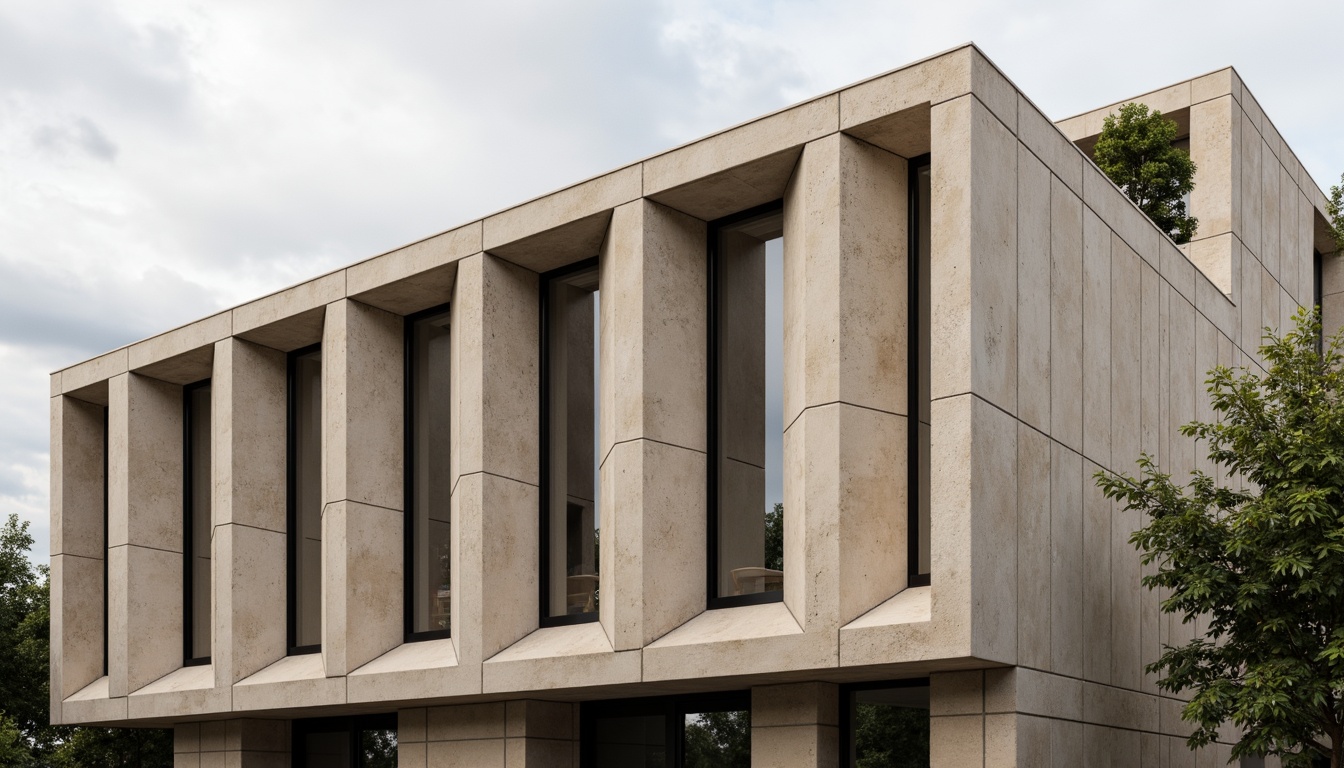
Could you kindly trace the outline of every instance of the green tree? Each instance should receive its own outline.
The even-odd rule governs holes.
[[[25,741],[22,733],[12,719],[0,711],[0,765],[12,766],[32,764],[32,754]]]
[[[855,705],[853,713],[855,768],[927,768],[929,764],[930,719],[928,710],[871,703]]]
[[[9,725],[19,733],[18,744],[33,761],[47,755],[58,736],[48,727],[48,647],[47,628],[49,620],[48,592],[45,568],[35,568],[26,555],[34,543],[26,522],[21,523],[16,514],[10,514],[0,532],[0,711],[4,712]]]
[[[1130,103],[1121,107],[1118,115],[1107,115],[1093,153],[1096,163],[1155,224],[1179,244],[1189,242],[1197,228],[1198,220],[1188,215],[1184,198],[1193,190],[1196,167],[1186,151],[1173,146],[1178,130],[1176,123],[1163,117],[1160,111],[1149,112],[1147,105]]]
[[[1142,578],[1146,587],[1164,590],[1160,609],[1188,623],[1206,616],[1208,633],[1181,646],[1168,646],[1148,671],[1159,674],[1159,688],[1191,697],[1181,716],[1196,727],[1186,743],[1192,748],[1212,743],[1221,724],[1231,723],[1243,732],[1231,755],[1280,755],[1286,766],[1305,766],[1322,756],[1339,768],[1344,747],[1344,370],[1340,334],[1318,352],[1319,321],[1314,313],[1301,308],[1290,331],[1281,336],[1268,332],[1261,350],[1266,372],[1216,367],[1207,381],[1216,421],[1185,424],[1181,434],[1206,442],[1209,460],[1234,481],[1222,484],[1200,470],[1179,486],[1146,455],[1138,460],[1138,477],[1098,472],[1095,480],[1107,496],[1144,515],[1144,525],[1129,538],[1155,572]]]
[[[1331,230],[1337,251],[1344,252],[1344,174],[1341,174],[1341,185],[1331,186],[1327,205],[1327,212],[1330,217]]]
[[[126,729],[81,727],[70,729],[70,736],[56,747],[51,756],[50,765],[54,768],[167,768],[173,764],[171,731],[160,729]]]
[[[783,571],[783,503],[776,503],[771,511],[766,513],[765,524],[765,542],[764,567]]]
[[[744,710],[736,711],[699,713],[687,716],[684,739],[684,767],[689,768],[750,768],[751,762],[750,739],[750,713]]]
[[[172,735],[168,730],[79,728],[49,726],[49,576],[46,566],[34,567],[27,557],[34,542],[27,524],[11,513],[0,530],[0,714],[0,766],[55,766],[59,768],[166,767],[172,765]]]

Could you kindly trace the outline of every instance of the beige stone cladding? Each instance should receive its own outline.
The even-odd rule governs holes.
[[[277,720],[247,719],[232,719],[197,722],[185,722],[175,725],[173,731],[174,768],[287,768],[290,764],[290,731],[288,722]]]
[[[1203,627],[1162,617],[1127,537],[1140,521],[1104,500],[1091,479],[1098,470],[1129,470],[1142,450],[1178,476],[1206,463],[1177,428],[1208,413],[1201,382],[1212,365],[1252,363],[1262,326],[1278,327],[1314,292],[1312,248],[1323,252],[1327,324],[1344,322],[1344,279],[1322,229],[1324,198],[1230,68],[1140,98],[1183,121],[1201,173],[1192,205],[1202,224],[1195,243],[1176,247],[1082,154],[1109,107],[1054,125],[973,46],[965,46],[717,134],[58,372],[52,379],[52,721],[177,727],[177,765],[286,764],[288,718],[398,712],[401,765],[575,765],[582,700],[751,689],[753,755],[757,765],[837,765],[844,683],[929,677],[934,765],[1207,765],[1228,747],[1184,753],[1178,701],[1160,694],[1142,666]],[[710,221],[779,199],[783,205],[784,572],[782,601],[707,611],[707,245]],[[599,477],[602,517],[597,621],[540,626],[540,274],[596,256],[601,266]],[[403,317],[450,303],[450,636],[407,643],[403,627]],[[323,343],[321,653],[286,655],[286,352]],[[931,584],[911,583],[907,574],[910,161],[930,154],[930,206]],[[182,385],[212,378],[212,653],[208,666],[182,665]],[[102,653],[104,563],[107,569],[108,654]],[[107,499],[103,499],[103,408],[107,408]]]
[[[398,765],[419,768],[430,766],[449,768],[569,768],[578,766],[578,745],[579,709],[574,703],[534,700],[511,701],[401,710],[398,716]]]

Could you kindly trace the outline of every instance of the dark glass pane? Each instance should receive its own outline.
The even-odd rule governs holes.
[[[300,646],[318,645],[321,641],[321,571],[322,564],[321,493],[321,429],[322,415],[321,354],[319,350],[297,356],[294,360],[294,434],[293,479],[296,508],[295,515],[293,577],[295,581],[295,645]]]
[[[780,211],[719,228],[715,264],[716,401],[717,485],[716,491],[717,577],[714,596],[723,597],[781,590],[783,581],[782,546],[782,506],[783,452],[783,217]],[[781,535],[767,536],[767,517],[774,514]]]
[[[917,281],[915,292],[917,317],[915,327],[919,329],[920,337],[915,345],[918,357],[918,375],[915,390],[917,401],[918,425],[917,467],[918,475],[916,483],[917,503],[917,552],[916,573],[928,575],[931,571],[930,527],[930,495],[931,397],[930,374],[931,339],[930,264],[931,247],[930,240],[931,216],[930,200],[931,186],[929,165],[925,165],[917,171],[916,201],[917,263],[916,271]]]
[[[547,424],[548,486],[545,490],[548,520],[548,571],[546,581],[548,617],[597,612],[598,561],[597,530],[599,523],[598,494],[598,403],[600,359],[598,268],[593,268],[547,280]]]
[[[745,710],[693,713],[685,715],[683,744],[684,768],[751,768],[751,756],[750,712]]]
[[[448,630],[450,625],[451,588],[450,555],[450,504],[451,478],[448,470],[450,431],[450,349],[449,316],[447,312],[416,320],[411,327],[411,405],[413,545],[413,632]]]
[[[360,744],[360,759],[359,768],[397,768],[397,735],[395,730],[383,730],[364,730],[359,732]]]
[[[204,658],[211,655],[211,551],[212,529],[211,504],[212,487],[211,466],[211,386],[203,385],[188,390],[190,413],[189,453],[191,486],[187,491],[190,495],[191,533],[192,603],[191,658]]]
[[[668,768],[666,737],[667,722],[664,715],[655,715],[623,717],[602,717],[595,722],[593,750],[595,768]]]
[[[930,765],[928,687],[901,687],[852,692],[848,705],[850,728],[849,739],[851,768],[926,768]]]
[[[340,768],[353,765],[351,750],[351,741],[349,733],[345,731],[310,732],[304,736],[303,749],[303,768]]]

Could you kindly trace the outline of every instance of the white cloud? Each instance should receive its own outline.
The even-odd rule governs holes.
[[[1330,183],[1344,166],[1336,128],[1344,119],[1344,104],[1332,98],[1333,32],[1344,25],[1344,7],[1335,0],[1285,0],[1271,14],[1245,0],[1212,4],[1141,1],[1121,6],[1045,1],[941,3],[663,0],[649,4],[599,0],[541,3],[505,0],[491,4],[120,0],[17,0],[0,6],[0,363],[9,374],[0,385],[0,510],[19,510],[45,532],[45,471],[47,371],[470,219],[798,100],[974,39],[1046,112],[1060,117],[1233,63],[1320,183]]]

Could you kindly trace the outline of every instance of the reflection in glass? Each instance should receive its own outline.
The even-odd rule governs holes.
[[[447,632],[450,626],[451,587],[450,556],[450,503],[451,481],[448,469],[450,432],[450,350],[449,313],[445,311],[413,319],[409,324],[409,437],[411,449],[408,465],[410,470],[412,523],[412,633]]]
[[[397,733],[395,728],[386,728],[388,718],[383,715],[363,718],[335,718],[295,722],[296,738],[294,761],[296,768],[395,768],[397,764]]]
[[[601,768],[747,768],[751,765],[751,719],[748,692],[700,696],[675,696],[636,700],[616,700],[589,705],[584,717],[587,722],[583,735],[584,764]]]
[[[593,745],[593,768],[667,768],[666,718],[663,714],[647,715],[602,717],[596,721]]]
[[[366,729],[359,732],[359,762],[357,768],[396,768],[398,761],[398,742],[396,729]]]
[[[211,547],[212,529],[211,506],[211,386],[207,381],[183,388],[187,411],[186,440],[186,461],[189,487],[185,491],[188,504],[188,558],[190,593],[188,659],[207,660],[211,654]]]
[[[716,456],[715,527],[717,542],[714,597],[726,597],[782,590],[783,567],[767,567],[767,517],[782,530],[782,513],[775,510],[782,503],[783,435],[783,215],[779,209],[718,228],[713,265],[713,316],[716,362],[714,439]]]
[[[930,764],[929,741],[929,689],[924,686],[914,687],[898,687],[853,691],[849,694],[848,763],[849,768],[927,768]]]
[[[684,716],[683,737],[683,768],[751,768],[751,743],[750,712],[746,710],[731,710],[689,713]]]
[[[931,389],[930,385],[931,333],[930,268],[931,246],[930,165],[926,162],[916,170],[915,203],[916,258],[912,260],[914,273],[911,277],[913,301],[917,314],[911,329],[913,336],[910,345],[915,351],[916,363],[915,386],[910,389],[915,401],[909,410],[919,415],[914,450],[917,476],[914,480],[916,508],[916,531],[915,540],[917,544],[912,573],[926,576],[931,573],[930,526],[930,507]]]
[[[290,354],[290,429],[291,473],[290,482],[292,502],[290,541],[291,553],[290,577],[293,584],[293,646],[297,648],[318,647],[321,641],[321,569],[322,565],[321,492],[321,425],[322,417],[321,350],[314,349]]]
[[[333,768],[354,765],[351,749],[351,740],[348,733],[339,731],[323,731],[304,734],[302,768],[324,766]]]
[[[598,469],[597,442],[599,374],[599,312],[598,267],[593,267],[549,278],[544,283],[545,298],[546,348],[544,382],[547,405],[547,423],[544,437],[547,462],[544,490],[548,541],[543,578],[546,595],[545,616],[596,614],[598,602]]]

